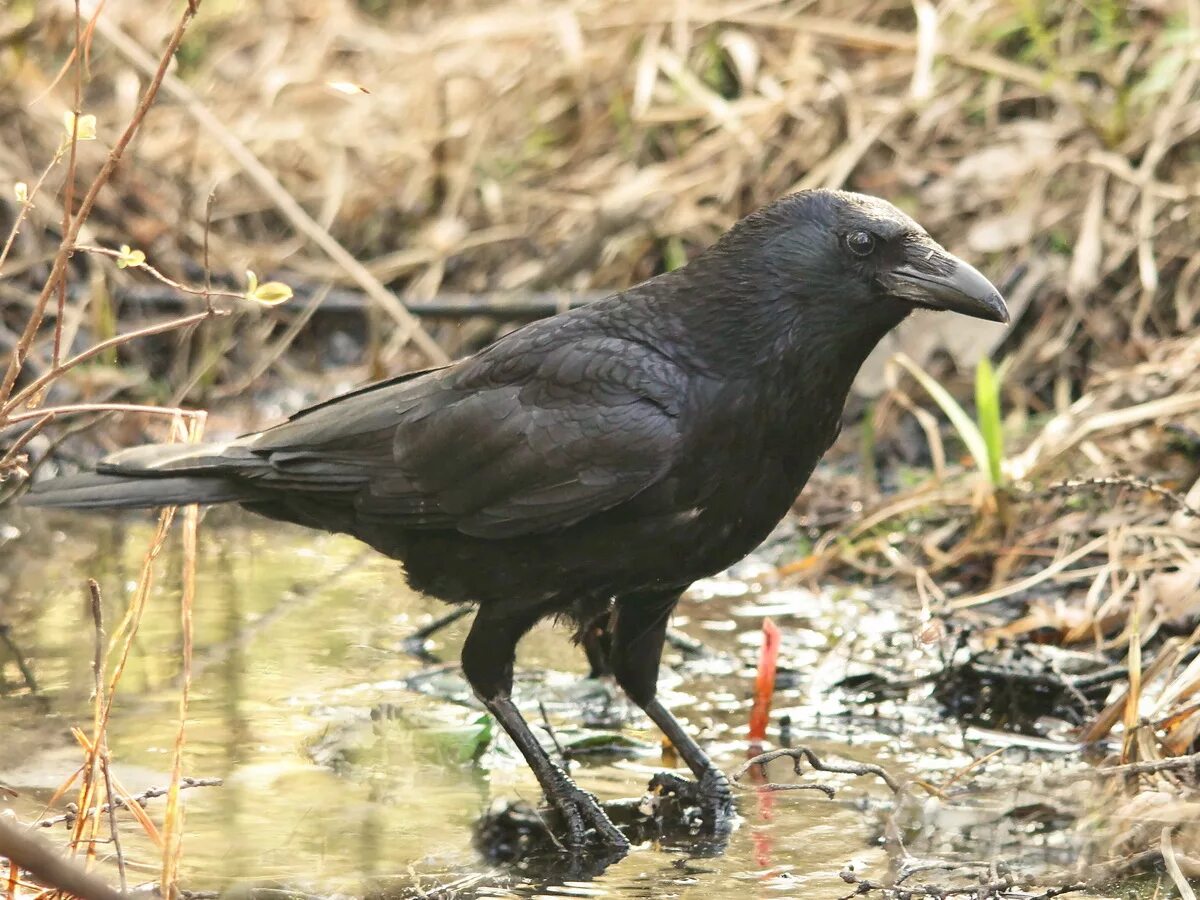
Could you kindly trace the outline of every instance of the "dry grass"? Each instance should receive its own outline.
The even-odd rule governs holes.
[[[0,457],[0,481],[22,473],[25,446],[45,428],[63,416],[112,408],[130,412],[133,404],[85,404],[44,406],[45,395],[86,361],[151,334],[191,326],[215,315],[209,290],[202,291],[204,312],[99,340],[78,354],[70,355],[71,333],[67,331],[69,266],[73,254],[89,252],[80,242],[99,198],[140,129],[199,4],[193,0],[180,12],[146,86],[76,207],[75,194],[81,145],[97,138],[95,115],[82,110],[85,59],[89,56],[91,23],[86,27],[78,4],[74,6],[72,51],[57,78],[73,73],[73,101],[53,155],[31,190],[24,182],[15,188],[16,215],[0,253],[0,267],[8,260],[20,234],[30,232],[41,191],[54,167],[65,161],[61,230],[39,293],[18,315],[23,319],[19,334],[14,333],[0,384],[0,431],[16,427],[15,438]],[[180,701],[180,723],[175,746],[163,835],[111,772],[106,734],[118,687],[152,587],[155,562],[163,546],[176,509],[162,510],[157,531],[146,553],[134,597],[112,640],[106,644],[99,586],[93,579],[88,585],[95,626],[93,716],[91,737],[77,727],[72,731],[84,752],[84,763],[65,781],[48,804],[49,809],[78,782],[67,850],[71,857],[83,853],[82,868],[54,855],[46,845],[6,826],[0,837],[0,851],[6,858],[6,898],[42,895],[42,887],[20,881],[22,869],[45,884],[90,900],[113,897],[112,889],[86,871],[98,859],[100,843],[111,844],[123,892],[128,886],[117,813],[118,800],[153,840],[163,846],[161,894],[167,900],[175,897],[182,821],[179,805],[191,650],[191,605],[194,589],[197,508],[188,508],[184,533],[183,618],[185,680]],[[23,385],[31,351],[38,343],[48,319],[52,319],[50,364]],[[186,418],[188,439],[199,439],[206,414],[155,408],[154,413],[169,415],[174,428],[181,431]],[[144,257],[126,246],[117,254],[119,265],[141,267],[165,282],[171,281],[144,264]],[[246,295],[257,296],[255,286]]]
[[[967,634],[970,652],[991,651],[1010,645],[1051,644],[1090,655],[1098,666],[1119,666],[1106,698],[1096,706],[1080,696],[1084,722],[1060,737],[1079,742],[1078,757],[1101,765],[1101,792],[1078,794],[1070,803],[1087,850],[1079,873],[1152,865],[1169,849],[1175,866],[1190,878],[1200,877],[1200,834],[1193,811],[1200,798],[1200,451],[1200,338],[1191,335],[1151,345],[1146,361],[1136,366],[1097,366],[1079,399],[1058,415],[1029,426],[1029,409],[1012,409],[1008,425],[1025,436],[1020,449],[1003,462],[1011,485],[997,494],[973,468],[950,467],[947,475],[866,506],[863,516],[822,536],[811,558],[788,568],[802,577],[839,575],[909,586],[930,619],[922,635]]]
[[[348,2],[214,6],[206,10],[183,47],[174,85],[88,224],[97,243],[141,247],[155,265],[184,282],[201,256],[207,196],[216,188],[211,254],[219,272],[284,270],[314,282],[365,283],[297,220],[294,203],[381,281],[408,298],[428,298],[444,287],[462,291],[539,286],[612,287],[640,279],[705,245],[736,217],[785,191],[808,186],[849,186],[888,196],[910,209],[935,233],[1003,279],[1026,269],[1034,301],[1013,347],[1018,380],[1044,407],[1079,383],[1081,362],[1098,353],[1138,361],[1151,337],[1187,329],[1196,315],[1190,289],[1200,270],[1193,240],[1200,169],[1192,156],[1200,115],[1186,4],[1099,5],[1062,12],[1020,2],[858,3],[732,2],[648,4],[640,0],[594,2],[417,4],[377,15]],[[72,17],[62,5],[6,53],[0,179],[31,181],[54,154],[70,79],[48,88],[73,41]],[[81,148],[79,166],[87,172],[131,107],[139,48],[155,48],[172,10],[113,1],[93,36],[86,106],[99,120],[101,141]],[[45,195],[7,268],[10,281],[47,254],[61,219],[58,198]],[[102,281],[119,277],[97,259],[76,262]],[[400,365],[394,340],[385,366]],[[10,13],[0,31],[21,25]]]

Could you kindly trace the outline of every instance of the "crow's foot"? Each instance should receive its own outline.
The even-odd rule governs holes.
[[[595,796],[581,789],[572,782],[568,782],[554,797],[549,798],[561,815],[566,826],[566,848],[573,853],[579,853],[595,847],[608,854],[619,854],[623,856],[630,849],[630,842],[612,822]]]
[[[671,773],[659,773],[652,778],[649,785],[651,793],[671,798],[682,807],[693,807],[698,809],[704,830],[715,831],[728,828],[732,821],[734,809],[730,784],[724,773],[714,767],[706,770],[698,781],[692,781]]]

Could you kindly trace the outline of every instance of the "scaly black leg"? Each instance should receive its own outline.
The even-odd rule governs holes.
[[[477,614],[463,649],[462,662],[464,673],[476,694],[512,739],[534,773],[547,798],[562,814],[568,830],[568,845],[573,851],[583,850],[589,826],[595,830],[595,838],[608,852],[623,855],[629,848],[629,841],[612,823],[594,796],[578,787],[568,775],[550,759],[511,700],[513,664],[517,644],[526,631],[542,617],[542,610],[517,615],[493,613],[484,605]]]
[[[612,638],[611,665],[617,681],[634,702],[638,704],[667,737],[697,779],[700,793],[699,800],[706,823],[713,827],[732,813],[732,795],[728,780],[669,710],[656,697],[657,677],[668,619],[680,595],[678,591],[618,596],[615,628]],[[660,776],[657,780],[664,785],[671,783],[671,779]]]

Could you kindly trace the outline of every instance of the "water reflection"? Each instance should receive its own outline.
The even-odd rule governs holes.
[[[618,897],[726,897],[737,889],[774,897],[835,898],[848,892],[838,873],[848,862],[881,878],[886,870],[873,803],[890,795],[876,784],[837,777],[838,800],[808,795],[739,795],[740,824],[721,854],[685,833],[648,838],[626,859],[583,887],[568,873],[489,863],[471,843],[475,822],[499,800],[538,803],[538,786],[518,755],[502,742],[480,741],[480,713],[453,664],[431,665],[401,652],[403,638],[446,608],[407,590],[397,566],[348,539],[314,534],[219,510],[204,523],[195,621],[195,662],[185,774],[224,779],[224,786],[186,791],[185,886],[214,891],[245,881],[319,893],[375,891],[406,897],[446,886],[453,896],[534,896],[541,892]],[[745,581],[722,579],[703,584],[680,608],[679,627],[710,650],[697,658],[669,649],[661,683],[664,697],[728,771],[745,759],[744,727],[759,620],[767,610],[785,625],[781,707],[804,742],[825,754],[887,764],[901,774],[914,763],[952,770],[969,760],[960,742],[943,740],[899,705],[852,717],[830,689],[884,631],[898,627],[893,613],[866,610],[861,593],[818,595],[794,589],[760,593]],[[83,587],[85,577],[99,578],[109,624],[122,616],[151,530],[145,521],[21,515],[3,548],[4,620],[38,688],[28,687],[13,653],[0,646],[0,780],[21,793],[12,806],[29,822],[81,758],[68,728],[89,723],[91,621]],[[520,647],[516,696],[534,722],[542,721],[538,698],[561,744],[612,739],[574,762],[575,778],[605,801],[639,796],[650,776],[666,766],[660,736],[629,703],[585,677],[586,663],[563,631],[543,624]],[[179,546],[171,542],[163,554],[156,589],[137,638],[109,732],[115,772],[131,793],[166,784],[180,670]],[[153,880],[159,854],[132,824],[123,841],[136,879]],[[437,636],[441,658],[453,661],[466,630],[465,620]],[[786,761],[772,779],[790,778]]]

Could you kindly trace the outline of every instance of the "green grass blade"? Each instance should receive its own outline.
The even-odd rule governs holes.
[[[1003,483],[1003,475],[1001,465],[1004,455],[1003,437],[1000,404],[1000,384],[993,367],[987,357],[983,357],[977,365],[975,383],[977,418],[981,434],[986,447],[989,476],[994,487],[1001,487]]]
[[[979,428],[962,407],[945,388],[911,359],[903,354],[897,354],[894,360],[912,375],[944,412],[975,461],[978,468],[985,476],[990,477],[989,461],[987,445]]]

